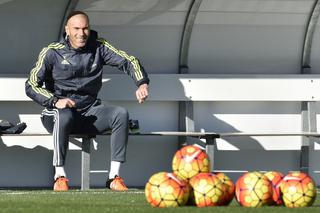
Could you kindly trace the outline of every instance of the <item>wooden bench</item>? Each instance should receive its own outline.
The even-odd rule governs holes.
[[[211,165],[213,168],[216,142],[217,137],[218,138],[252,136],[291,136],[320,137],[316,130],[316,124],[315,119],[316,113],[314,103],[320,100],[320,77],[316,75],[213,75],[205,74],[201,75],[185,74],[154,74],[150,76],[151,81],[149,101],[178,101],[192,106],[193,102],[200,101],[287,101],[300,102],[304,105],[302,118],[306,124],[300,132],[273,132],[269,133],[261,132],[242,133],[236,132],[226,133],[186,131],[177,131],[148,132],[137,134],[133,136],[170,136],[193,137],[201,138],[206,140],[206,149],[211,159]],[[104,76],[103,85],[99,96],[102,100],[111,101],[137,101],[134,95],[135,87],[132,81],[128,76],[115,74]],[[16,75],[0,75],[0,91],[7,91],[8,85],[15,85],[16,90],[6,93],[1,93],[0,98],[0,102],[23,101],[32,101],[24,94],[24,83],[27,77]],[[81,189],[88,189],[90,181],[90,147],[92,136],[86,135],[75,135],[71,137],[78,137],[82,138],[82,154]],[[309,140],[305,140],[302,145],[302,158],[308,158]],[[44,136],[50,134],[40,133],[27,133],[20,136]],[[193,118],[192,110],[186,110],[185,116],[189,118]],[[301,167],[309,167],[305,161]]]
[[[191,137],[205,140],[205,150],[208,155],[210,159],[210,168],[214,168],[215,157],[216,147],[216,139],[221,138],[230,137],[253,136],[297,136],[316,137],[320,137],[320,133],[307,132],[293,133],[238,133],[226,133],[204,132],[178,132],[165,131],[161,132],[138,133],[130,134],[130,136],[178,136]],[[70,138],[78,138],[82,139],[81,150],[81,190],[86,190],[90,188],[90,156],[92,139],[99,135],[92,136],[83,134],[85,135],[71,135]],[[5,137],[16,136],[22,136],[26,137],[31,136],[48,136],[52,134],[31,134],[9,135],[11,134],[0,135],[0,137],[5,136]],[[101,135],[110,135],[110,133],[106,133],[104,134],[98,134]]]

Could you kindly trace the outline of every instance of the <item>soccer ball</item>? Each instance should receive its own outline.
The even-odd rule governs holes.
[[[220,179],[213,174],[209,173],[199,173],[199,174],[193,177],[189,182],[192,187],[194,191],[194,196],[195,202],[198,207],[217,206],[224,195],[224,185]]]
[[[188,180],[195,176],[196,175],[202,172],[207,173],[205,172],[210,172],[210,168],[209,158],[207,154],[202,150],[199,147],[191,145],[189,145],[182,148],[176,152],[173,158],[172,165],[173,173],[177,175],[180,178],[184,180]]]
[[[216,176],[217,177],[221,180],[225,187],[224,195],[222,199],[219,201],[219,205],[228,205],[232,200],[235,194],[235,186],[231,179],[225,174],[221,172],[219,173],[217,173]]]
[[[274,171],[270,171],[263,174],[271,181],[273,189],[273,200],[275,205],[283,205],[283,202],[280,190],[280,186],[283,178],[285,176],[282,173]]]
[[[315,200],[316,196],[316,187],[315,183],[312,179],[311,177],[304,173],[300,172],[291,172],[283,178],[280,188],[282,193],[282,196],[285,206],[290,207],[302,207],[311,206]]]
[[[245,207],[257,207],[269,205],[272,203],[272,192],[273,194],[272,188],[272,184],[266,176],[259,172],[248,172],[243,175],[237,180],[235,194],[236,192],[236,199],[240,205],[244,206]]]
[[[157,207],[175,207],[184,205],[188,201],[189,191],[190,187],[187,182],[181,180],[171,173],[164,172],[160,172],[151,176],[145,187],[145,195],[147,200],[152,206]]]

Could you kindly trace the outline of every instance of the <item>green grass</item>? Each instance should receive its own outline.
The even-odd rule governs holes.
[[[78,213],[99,212],[128,212],[132,213],[141,212],[146,212],[150,213],[155,212],[165,212],[186,213],[190,212],[194,213],[201,212],[256,212],[270,212],[274,213],[281,212],[320,212],[320,200],[319,196],[312,207],[292,209],[284,207],[274,207],[248,208],[240,207],[234,200],[228,207],[215,207],[199,208],[191,206],[164,209],[151,207],[147,202],[143,190],[131,190],[128,192],[113,192],[109,190],[101,189],[95,189],[87,191],[73,190],[58,193],[50,190],[0,190],[0,212],[25,212],[39,213],[46,212],[65,212],[70,213],[74,212]]]

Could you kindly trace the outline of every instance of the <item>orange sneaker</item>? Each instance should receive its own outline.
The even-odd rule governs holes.
[[[53,190],[56,191],[68,191],[69,187],[68,186],[68,181],[70,181],[66,178],[62,176],[63,177],[58,177],[55,181]]]
[[[116,175],[115,178],[111,179],[108,179],[106,182],[106,187],[112,190],[117,191],[128,191],[128,189],[124,183],[124,180],[120,177]]]

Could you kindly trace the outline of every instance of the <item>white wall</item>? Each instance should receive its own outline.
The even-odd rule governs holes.
[[[207,103],[203,102],[195,104],[195,124],[198,130],[222,132],[299,132],[301,129],[300,105],[297,103],[285,102],[217,102]],[[285,173],[291,170],[298,170],[299,166],[299,154],[301,137],[230,137],[217,140],[218,151],[216,153],[216,164],[215,169],[231,171],[228,174],[235,180],[244,171],[262,170],[263,171],[276,170]]]

